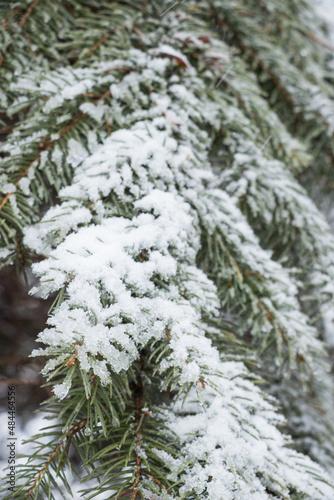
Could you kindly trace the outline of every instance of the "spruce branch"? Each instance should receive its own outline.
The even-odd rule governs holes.
[[[89,50],[85,56],[86,57],[88,58],[89,57],[93,54],[93,52],[97,50],[97,48],[101,45],[112,35],[116,33],[120,30],[126,29],[126,27],[125,25],[121,25],[116,28],[117,29],[111,30],[110,31],[110,32],[104,34]]]
[[[95,50],[109,38],[110,34],[111,33],[107,33],[103,35],[94,45],[87,53],[86,57],[90,57]]]
[[[74,126],[87,115],[84,113],[80,113],[79,115],[73,118],[73,120],[62,129],[60,130],[59,134],[59,138],[54,140],[49,140],[45,137],[38,145],[39,151],[46,151],[51,150],[60,139]],[[20,174],[19,178],[15,181],[14,186],[17,187],[22,178],[26,177],[29,171],[34,165],[40,161],[40,154],[38,154],[31,162],[27,168]],[[7,203],[11,195],[15,195],[14,191],[13,191],[6,194],[0,204],[0,212]]]
[[[236,45],[242,52],[242,53],[249,54],[252,59],[257,61],[258,66],[267,74],[284,97],[289,105],[295,108],[295,103],[293,98],[290,94],[286,88],[281,82],[278,76],[267,66],[265,62],[258,57],[256,51],[244,43],[242,39],[238,35],[237,31],[230,25],[226,19],[221,17],[219,13],[214,4],[210,1],[210,9],[213,16],[217,24],[225,30],[227,30],[232,33],[233,41]]]
[[[64,448],[66,453],[67,452],[72,439],[75,435],[83,429],[87,422],[87,418],[85,418],[80,421],[72,426],[68,432],[66,433],[65,438],[67,438],[66,445],[62,442],[58,445],[49,457],[36,477],[33,482],[33,483],[28,491],[24,497],[29,499],[34,492],[39,483],[45,474],[51,462],[56,458],[60,451]]]
[[[331,52],[334,53],[334,46],[324,39],[319,37],[319,36],[308,30],[306,32],[307,36],[318,44],[325,48]]]
[[[31,4],[26,13],[24,14],[19,23],[19,26],[22,28],[25,24],[33,11],[37,6],[40,1],[41,0],[34,0]]]
[[[272,65],[270,57],[268,57],[269,52],[265,44],[259,47],[243,40],[242,32],[237,23],[231,24],[226,16],[222,19],[214,3],[210,1],[210,9],[218,25],[224,29],[231,33],[233,45],[234,43],[245,56],[250,58],[262,72],[266,74],[268,78],[278,90],[285,100],[290,109],[298,108],[299,112],[311,122],[312,116],[316,118],[316,122],[320,121],[323,127],[328,140],[332,135],[333,124],[329,113],[324,113],[315,108],[309,109],[310,100],[308,99],[303,102],[299,102],[301,94],[297,93],[296,95],[292,92],[294,88],[291,81],[297,80],[298,76],[296,70],[287,59],[286,64],[290,67],[286,77],[285,73],[280,72],[279,69]],[[312,90],[307,78],[303,82],[305,89]],[[328,98],[328,107],[332,105]],[[324,94],[323,99],[327,99]],[[332,150],[329,146],[328,151]]]

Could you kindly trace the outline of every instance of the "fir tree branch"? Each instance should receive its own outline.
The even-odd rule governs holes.
[[[72,121],[63,128],[59,133],[59,138],[54,140],[48,140],[46,138],[38,144],[39,151],[46,151],[51,150],[60,139],[74,126],[82,119],[87,116],[85,113],[80,113],[78,116],[74,117]],[[30,169],[37,162],[40,160],[40,154],[34,158],[29,165],[19,177],[15,182],[14,185],[16,187],[18,186],[21,179],[27,176]],[[9,200],[10,196],[14,194],[14,191],[7,193],[0,204],[0,211],[2,210]]]
[[[293,98],[286,88],[280,81],[279,77],[273,73],[273,71],[260,59],[258,57],[255,51],[244,43],[232,26],[228,23],[226,19],[222,19],[218,11],[215,7],[213,3],[210,2],[210,9],[213,16],[218,25],[227,30],[233,33],[233,41],[238,48],[245,54],[250,54],[252,59],[256,60],[259,67],[264,71],[265,71],[270,78],[281,93],[285,98],[288,104],[294,107],[295,103]]]
[[[20,28],[24,28],[23,27],[33,11],[40,1],[41,0],[34,0],[24,15],[19,23]],[[0,58],[0,67],[1,67],[5,59],[6,55],[6,51],[7,51],[12,48],[12,44],[11,43],[6,46],[6,47],[1,57]],[[1,26],[5,29],[7,29],[8,21],[8,17],[4,19],[4,21]],[[29,37],[26,33],[26,38],[29,44],[30,43],[31,44],[30,40],[29,42]],[[13,39],[14,40],[15,39],[15,35],[14,34]],[[14,9],[14,13],[16,10],[18,9]]]
[[[100,38],[88,52],[86,56],[86,57],[90,57],[95,50],[108,39],[111,34],[112,33],[106,33]]]
[[[62,442],[56,448],[47,461],[35,479],[31,487],[28,491],[25,497],[29,499],[31,495],[34,491],[38,483],[42,478],[51,462],[57,455],[63,446]]]
[[[62,443],[59,444],[47,460],[38,474],[34,480],[32,485],[26,494],[24,498],[30,498],[38,484],[46,472],[50,464],[58,454],[65,445],[65,449],[68,450],[69,445],[72,438],[79,432],[80,432],[87,422],[87,418],[85,418],[80,421],[71,427],[69,431],[66,433],[65,437],[68,438],[66,444]]]
[[[334,53],[334,46],[327,41],[314,34],[314,33],[309,30],[307,30],[306,33],[307,36],[318,44],[325,48],[331,52]]]
[[[232,41],[241,51],[246,57],[250,57],[256,64],[261,71],[266,74],[275,87],[276,87],[285,100],[290,109],[299,107],[301,108],[301,112],[305,117],[306,113],[305,111],[296,100],[292,92],[288,90],[287,85],[282,81],[281,74],[277,74],[277,72],[269,66],[261,56],[259,52],[250,45],[248,40],[244,42],[237,29],[234,28],[226,19],[221,17],[218,11],[212,2],[210,2],[210,10],[218,25],[227,30],[232,34]],[[316,110],[312,110],[313,116],[320,120],[326,130],[328,135],[331,135],[331,125],[328,120],[324,117],[322,113]],[[327,151],[331,151],[330,146]],[[311,120],[308,115],[308,120]]]
[[[101,45],[113,34],[119,30],[125,29],[127,27],[123,25],[119,26],[113,30],[108,31],[110,32],[104,34],[93,46],[87,53],[86,56],[87,58],[91,56],[96,49]]]
[[[21,28],[22,28],[28,19],[32,12],[38,4],[40,0],[34,0],[32,4],[31,4],[29,8],[22,18],[19,24]]]

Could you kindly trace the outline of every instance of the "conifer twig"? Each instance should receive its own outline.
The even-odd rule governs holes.
[[[109,32],[104,34],[91,48],[86,55],[86,57],[90,57],[91,54],[102,44],[113,34],[117,31],[126,27],[123,25],[121,25],[114,30],[114,29],[109,31]]]
[[[143,472],[141,473],[149,478],[154,482],[158,484],[158,485],[163,487],[165,491],[169,491],[168,490],[165,485],[162,484],[161,481],[160,481],[156,478],[144,471],[141,471]]]
[[[19,24],[21,28],[23,27],[26,22],[28,18],[31,14],[33,10],[38,4],[40,0],[34,0],[34,1],[30,6],[26,13],[25,14],[22,18]]]
[[[50,140],[46,145],[46,138],[44,138],[44,143],[42,140],[39,144],[39,149],[45,151],[50,150],[68,131],[82,119],[88,115],[85,113],[81,113],[77,116],[59,132],[59,139]],[[40,160],[40,153],[29,165],[13,185],[17,187],[21,179],[27,176],[29,170],[34,164]],[[6,194],[0,204],[0,212],[7,203],[11,195],[15,193],[13,191]],[[105,100],[110,94],[109,88],[105,93],[98,97],[98,100]],[[108,132],[109,135],[109,129]]]
[[[101,37],[93,46],[88,52],[86,55],[86,57],[90,57],[91,54],[102,44],[106,41],[111,34],[112,33],[107,33]]]
[[[250,48],[242,41],[233,28],[229,25],[225,19],[221,19],[218,12],[212,3],[210,1],[210,8],[217,24],[232,32],[235,44],[240,49],[245,53],[249,53],[251,57],[255,60],[259,68],[267,74],[269,78],[285,99],[288,104],[293,108],[297,107],[295,101],[292,95],[282,83],[280,77],[273,72],[257,54],[255,50]],[[314,115],[322,120],[322,124],[326,129],[330,129],[330,124],[319,112],[315,112]],[[310,32],[305,34],[319,43],[322,41]],[[327,49],[334,51],[334,47],[328,46],[327,42],[323,41],[321,44],[325,43]]]
[[[35,479],[31,487],[25,496],[25,498],[30,498],[30,497],[38,483],[45,473],[48,467],[52,461],[57,455],[61,449],[65,445],[62,441],[56,448],[47,460],[38,474]],[[66,443],[66,449],[68,449],[70,441],[71,441],[72,437],[76,434],[83,428],[87,421],[86,417],[79,422],[71,427],[69,431],[67,432],[66,437],[68,437],[68,441]]]
[[[314,33],[308,30],[306,32],[307,36],[318,44],[322,46],[331,52],[334,53],[334,46],[330,44],[330,43],[314,34]]]
[[[47,144],[41,141],[39,144],[39,149],[46,151],[51,149],[60,138],[62,138],[64,134],[70,130],[76,123],[86,116],[86,113],[82,113],[76,117],[67,125],[59,132],[59,139],[56,140],[52,140]],[[24,171],[19,178],[15,181],[14,186],[17,187],[21,179],[27,176],[29,170],[34,164],[40,160],[40,153],[29,165]],[[8,201],[10,196],[15,193],[13,191],[6,194],[2,201],[0,205],[0,212]]]

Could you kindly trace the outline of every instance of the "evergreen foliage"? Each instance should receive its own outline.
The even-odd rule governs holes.
[[[334,382],[330,361],[334,338],[326,324],[334,299],[334,239],[325,216],[319,209],[320,196],[330,208],[333,183],[334,88],[331,70],[332,48],[309,0],[186,0],[181,2],[137,0],[19,0],[2,9],[0,70],[1,182],[0,221],[2,266],[14,264],[22,271],[30,265],[40,284],[31,293],[55,297],[46,327],[37,340],[43,345],[32,353],[47,356],[44,373],[55,394],[42,409],[53,423],[32,439],[35,451],[21,462],[16,493],[9,492],[4,482],[4,499],[70,498],[73,456],[81,460],[82,498],[254,500],[266,499],[329,500],[334,497],[334,457],[333,418]]]

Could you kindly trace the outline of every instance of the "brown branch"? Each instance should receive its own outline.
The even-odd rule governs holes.
[[[77,362],[77,358],[76,354],[71,354],[73,355],[70,355],[66,362],[66,366],[69,367],[73,366]]]
[[[25,498],[29,498],[34,490],[37,484],[42,477],[45,473],[48,466],[51,462],[56,456],[64,444],[60,443],[56,448],[47,461],[44,465],[40,472],[38,474],[34,481],[32,486],[25,496]]]
[[[95,205],[95,201],[91,203],[87,206],[87,210],[88,208],[89,210]]]
[[[111,92],[109,88],[108,90],[101,95],[97,100],[104,100],[111,95]]]
[[[52,460],[56,457],[59,452],[64,445],[64,443],[60,443],[49,457],[44,465],[41,470],[36,477],[31,487],[27,493],[26,492],[25,498],[29,498],[33,492],[38,483],[45,473]],[[71,440],[73,436],[81,430],[87,422],[87,418],[85,418],[70,428],[66,435],[68,437],[68,441],[66,442],[65,449],[68,449]]]
[[[112,33],[107,33],[101,37],[88,52],[86,55],[86,57],[90,57],[90,56],[100,45],[104,43],[104,42],[111,34]]]
[[[132,30],[137,34],[140,39],[141,44],[144,45],[145,45],[145,37],[142,31],[139,29],[134,25],[133,24],[132,29]]]
[[[291,94],[281,82],[280,76],[274,73],[274,71],[268,67],[266,63],[259,57],[255,49],[249,49],[249,46],[240,39],[236,32],[225,20],[221,19],[218,12],[214,6],[210,3],[211,12],[217,24],[229,31],[233,34],[233,40],[236,46],[245,53],[248,53],[254,60],[262,71],[266,73],[273,83],[283,96],[289,105],[294,108],[296,107],[295,100]],[[329,122],[318,112],[314,112],[315,117],[320,118],[323,126],[327,129],[329,128]],[[306,35],[317,41],[327,45],[327,41],[322,41],[310,32],[306,32]],[[329,46],[326,47],[334,52],[334,47]]]
[[[166,334],[168,342],[172,341],[171,340],[171,337],[170,332],[166,327],[164,330],[165,335]]]
[[[322,46],[328,50],[334,53],[334,46],[332,45],[327,41],[319,37],[310,31],[308,30],[307,29],[306,34],[307,36],[318,44]]]
[[[100,38],[93,46],[88,52],[85,57],[89,57],[98,47],[106,41],[109,37],[110,36],[116,32],[121,29],[124,29],[125,27],[123,24],[115,29],[111,30]]]
[[[13,126],[8,126],[0,128],[0,133],[2,134],[6,134],[12,131],[13,130]],[[3,58],[0,58],[0,67],[1,65],[1,59]]]
[[[40,150],[46,151],[51,149],[59,139],[63,137],[70,129],[82,119],[88,115],[85,113],[81,113],[76,117],[67,125],[59,132],[59,138],[46,143],[46,138],[38,144]],[[40,159],[40,153],[29,165],[19,178],[14,184],[16,188],[17,187],[21,179],[27,175],[29,170],[36,161],[37,163]],[[6,194],[1,203],[0,204],[0,212],[8,201],[10,196],[15,193],[14,191]],[[111,95],[109,89],[100,96],[96,96],[97,100],[104,100]],[[110,136],[111,130],[110,126],[108,123],[107,126],[108,133]],[[0,66],[1,66],[4,55],[0,60]],[[122,29],[123,27],[122,25],[117,29]],[[131,71],[131,69],[128,70]]]
[[[272,70],[268,68],[262,60],[258,58],[256,52],[252,50],[251,52],[251,56],[257,61],[259,67],[264,71],[265,71],[270,78],[289,104],[293,107],[295,107],[295,103],[293,98],[281,82],[278,76],[274,74]]]
[[[44,256],[33,253],[26,253],[25,255],[27,258],[32,260],[33,261],[41,261],[45,259],[45,257]]]
[[[87,115],[84,113],[82,113],[76,117],[67,125],[59,132],[59,139],[50,141],[46,145],[46,142],[41,141],[39,144],[39,149],[45,151],[50,150],[58,140],[63,137],[63,135],[67,132],[79,121]],[[17,180],[14,184],[16,188],[17,187],[21,179],[27,176],[29,170],[33,165],[36,161],[37,163],[40,159],[40,153],[29,165]],[[0,212],[8,201],[10,196],[15,193],[14,191],[6,194],[2,201],[0,205]]]
[[[31,14],[34,8],[36,7],[40,0],[34,0],[34,1],[30,6],[26,13],[23,16],[19,24],[20,27],[22,28]],[[2,24],[0,25],[5,29],[7,29],[8,22],[8,18],[5,18]],[[1,67],[5,59],[5,51],[0,58],[0,67]],[[8,51],[12,46],[12,44],[9,44],[6,49]],[[22,9],[14,9],[13,12],[17,11],[18,10],[20,11]],[[27,41],[31,44],[31,42]],[[15,38],[15,37],[16,36],[12,37]]]
[[[122,493],[117,497],[118,499],[123,497],[133,492],[131,491],[133,490],[126,490],[126,491]],[[136,493],[137,495],[137,490]]]
[[[148,477],[153,481],[158,484],[158,485],[163,487],[167,492],[168,490],[165,485],[162,484],[160,480],[157,479],[151,475],[144,471],[143,470],[142,474]]]
[[[132,70],[133,69],[125,66],[115,66],[110,68],[109,68],[103,71],[103,73],[108,73],[114,71],[121,70],[127,72],[131,72]]]
[[[213,15],[217,24],[231,32],[232,32],[233,36],[234,42],[238,48],[244,52],[248,52],[251,56],[257,63],[260,68],[267,73],[277,87],[284,96],[291,106],[296,106],[292,97],[286,89],[281,83],[279,79],[265,64],[262,60],[258,58],[256,53],[254,49],[249,50],[249,48],[237,35],[235,31],[226,20],[221,18],[218,12],[215,7],[211,3],[210,7]]]
[[[40,0],[34,0],[34,1],[30,6],[26,13],[25,14],[22,18],[19,24],[20,27],[22,28],[26,22],[28,18],[31,14],[34,8],[36,7]]]
[[[24,268],[25,263],[25,259],[24,255],[22,251],[22,246],[19,238],[17,237],[15,237],[16,244],[17,250],[17,255],[19,264],[21,268]]]
[[[91,389],[94,387],[97,376],[95,373],[91,378],[90,381],[91,385]]]
[[[45,138],[38,145],[40,150],[47,151],[51,149],[55,144],[61,138],[75,125],[82,119],[88,115],[85,113],[81,113],[76,117],[67,125],[59,132],[59,139],[52,140],[47,143]],[[16,182],[14,184],[16,188],[20,181],[20,180],[27,175],[29,170],[33,165],[36,161],[37,163],[40,159],[40,153],[29,165]],[[6,194],[1,203],[0,204],[0,212],[8,201],[10,196],[15,193],[14,191]],[[98,98],[103,100],[110,96],[110,90],[108,90]],[[109,134],[109,129],[107,126],[108,132]]]
[[[63,135],[67,132],[76,124],[82,119],[86,117],[87,116],[85,113],[81,113],[76,117],[67,125],[59,132],[59,138],[63,137]],[[52,140],[54,141],[50,141],[49,145],[50,144],[53,146],[55,144],[56,140]],[[46,149],[48,149],[52,146],[50,146]]]
[[[287,341],[287,339],[285,334],[282,328],[276,324],[275,319],[273,316],[263,304],[260,300],[259,302],[258,300],[257,305],[259,308],[259,309],[263,310],[268,320],[273,327],[277,326],[279,332],[280,332],[282,338],[286,343]]]
[[[142,410],[142,414],[144,414],[150,417],[151,418],[153,418],[153,415],[149,412],[145,410]]]
[[[11,193],[7,193],[5,197],[3,199],[0,205],[0,212],[4,206],[7,202],[9,198],[13,193],[14,192],[9,192]],[[27,174],[25,172],[24,175],[21,176],[19,180]]]

